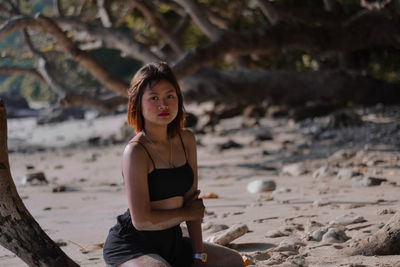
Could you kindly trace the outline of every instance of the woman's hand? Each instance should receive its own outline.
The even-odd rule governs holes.
[[[189,215],[190,220],[201,220],[204,216],[205,207],[204,206],[202,198],[198,198],[199,194],[200,194],[200,190],[196,190],[184,203],[184,207],[187,211]]]

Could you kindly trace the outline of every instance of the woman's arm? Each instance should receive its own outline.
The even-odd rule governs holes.
[[[196,140],[194,134],[189,130],[185,129],[182,134],[185,145],[187,149],[188,155],[188,160],[191,167],[194,173],[194,182],[192,187],[185,195],[185,202],[189,201],[193,201],[190,197],[197,193],[196,192],[198,189],[198,178],[197,161],[197,157]],[[187,219],[186,222],[191,240],[192,246],[194,253],[203,253],[203,246],[201,224],[201,218],[196,218],[194,219]]]
[[[139,143],[132,142],[126,146],[122,159],[122,167],[128,202],[133,225],[139,230],[161,230],[169,228],[179,224],[184,221],[191,220],[198,220],[202,218],[204,211],[204,205],[194,202],[181,208],[166,210],[155,210],[151,209],[147,178],[148,177],[149,161],[146,153]]]

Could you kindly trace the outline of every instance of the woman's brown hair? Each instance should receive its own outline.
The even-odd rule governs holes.
[[[145,90],[148,86],[150,87],[162,80],[167,81],[172,84],[176,91],[178,98],[178,113],[174,120],[168,125],[168,135],[172,137],[178,134],[184,125],[185,119],[185,112],[183,104],[183,99],[179,84],[172,70],[166,62],[159,62],[157,63],[150,63],[139,69],[131,80],[128,96],[128,109],[127,113],[128,119],[128,124],[134,127],[136,134],[144,129],[144,120],[141,109],[141,101]]]

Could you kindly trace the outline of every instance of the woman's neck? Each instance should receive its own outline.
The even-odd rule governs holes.
[[[161,143],[168,142],[168,136],[167,127],[162,127],[150,126],[151,125],[144,127],[143,131],[148,135],[153,142],[157,143]]]

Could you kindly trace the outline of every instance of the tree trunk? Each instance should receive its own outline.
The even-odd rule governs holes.
[[[347,249],[346,253],[350,255],[363,255],[367,256],[380,255],[400,255],[400,213],[394,215],[384,227],[375,233],[371,236],[357,244],[355,247],[351,247]]]
[[[377,103],[390,104],[400,103],[400,86],[383,82],[367,76],[336,71],[312,71],[308,72],[282,71],[225,71],[213,69],[208,69],[199,72],[182,80],[182,85],[184,89],[185,99],[189,101],[203,101],[214,100],[221,103],[235,103],[244,104],[260,102],[265,99],[271,99],[274,103],[292,105],[292,106],[301,105],[309,101],[319,101],[325,103],[330,103],[338,106],[350,103],[364,105],[372,105]]]
[[[79,266],[62,251],[49,237],[41,228],[26,208],[18,194],[15,185],[11,176],[8,157],[7,140],[7,125],[5,105],[0,98],[0,244],[14,253],[26,263],[30,266]]]

